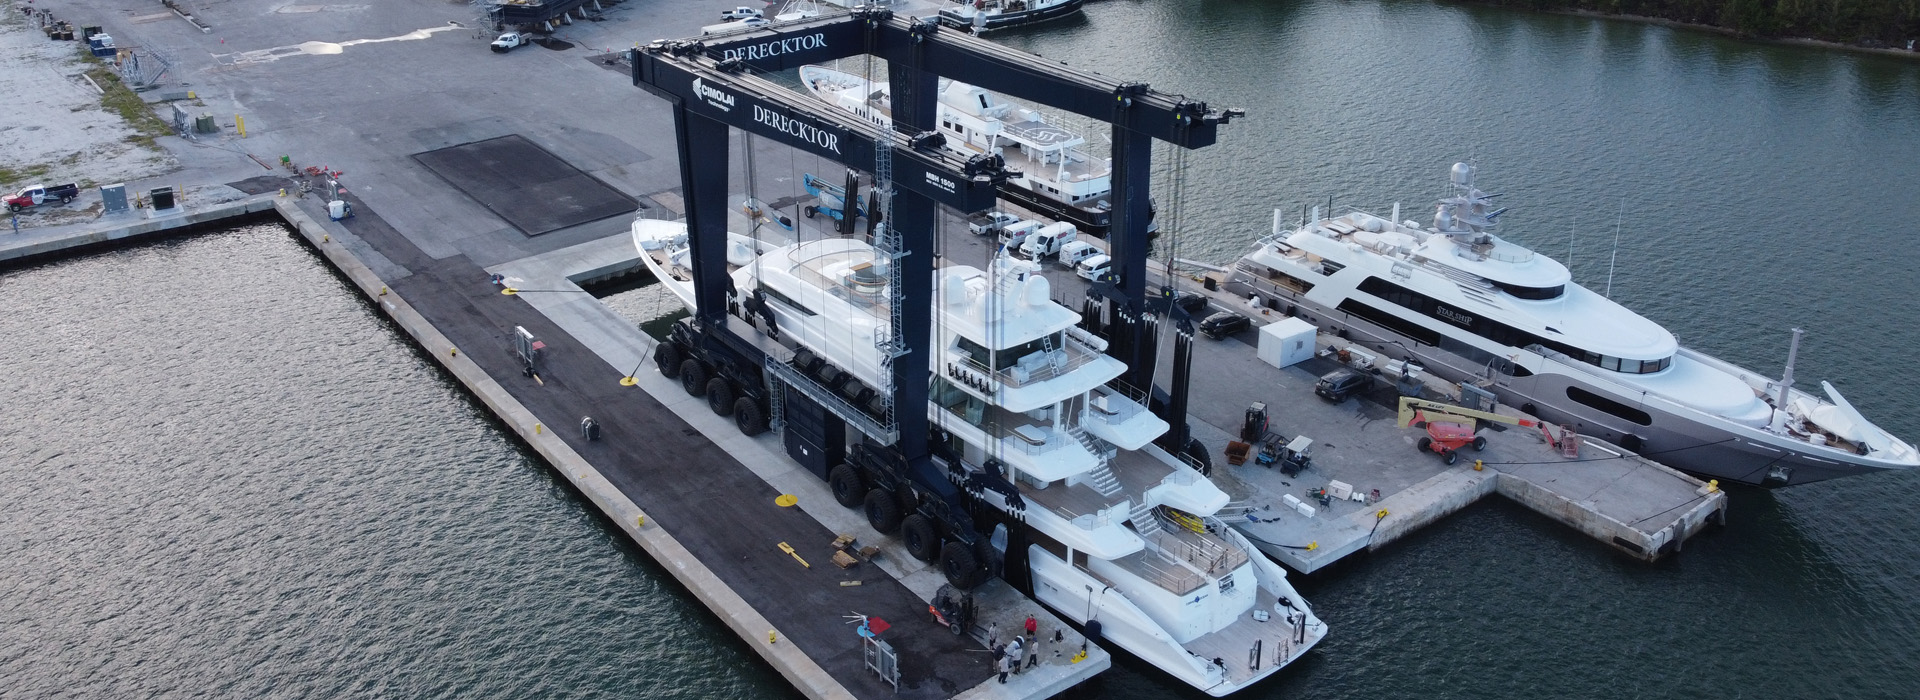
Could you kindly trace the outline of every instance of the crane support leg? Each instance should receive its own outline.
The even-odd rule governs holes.
[[[1121,310],[1131,322],[1115,330],[1128,337],[1119,344],[1124,354],[1115,357],[1128,365],[1128,383],[1141,388],[1152,387],[1155,368],[1153,339],[1147,335],[1150,328],[1142,319],[1146,311],[1146,269],[1150,242],[1148,232],[1152,137],[1125,127],[1124,121],[1131,116],[1119,108],[1118,121],[1112,128],[1112,225],[1109,239]]]
[[[912,464],[924,462],[928,455],[928,423],[925,417],[929,395],[932,292],[934,287],[934,255],[932,235],[937,204],[929,197],[897,187],[893,197],[893,220],[887,225],[897,228],[901,245],[900,255],[895,261],[894,282],[899,285],[898,300],[908,312],[900,314],[900,327],[896,329],[904,354],[892,362],[893,397],[899,432],[898,451]]]
[[[726,295],[732,284],[726,268],[727,233],[728,127],[723,123],[688,111],[683,103],[676,103],[673,110],[680,161],[683,199],[685,203],[695,300],[699,319],[706,327],[725,327]]]

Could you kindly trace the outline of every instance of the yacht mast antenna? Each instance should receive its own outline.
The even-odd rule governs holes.
[[[1783,372],[1783,376],[1779,384],[1779,397],[1776,402],[1776,408],[1781,411],[1785,411],[1788,404],[1789,390],[1793,383],[1794,367],[1797,356],[1797,349],[1804,331],[1796,326],[1792,331],[1792,335],[1787,362]]]
[[[1616,232],[1609,267],[1609,274],[1607,280],[1607,286],[1606,297],[1611,299],[1611,287],[1617,262],[1618,245],[1620,236],[1621,225],[1624,209],[1624,199],[1620,205],[1616,220]]]

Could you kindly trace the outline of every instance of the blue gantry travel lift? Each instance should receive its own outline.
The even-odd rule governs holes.
[[[935,128],[939,78],[946,77],[1107,123],[1112,127],[1112,276],[1095,284],[1092,325],[1109,340],[1108,353],[1127,364],[1129,373],[1117,380],[1142,398],[1153,394],[1157,325],[1164,316],[1177,323],[1175,381],[1155,410],[1174,427],[1162,445],[1177,453],[1187,449],[1185,377],[1192,323],[1171,302],[1171,289],[1147,289],[1150,153],[1154,138],[1188,150],[1214,144],[1218,126],[1242,114],[1081,71],[940,27],[934,20],[899,17],[889,10],[859,7],[849,14],[773,25],[716,39],[660,41],[630,52],[634,83],[672,103],[689,237],[696,315],[679,323],[655,356],[661,368],[751,434],[767,430],[769,418],[781,415],[789,453],[829,483],[844,506],[864,505],[870,521],[883,533],[901,532],[914,556],[939,563],[952,584],[968,589],[984,578],[984,536],[969,515],[967,494],[990,488],[1018,501],[1017,490],[990,465],[962,465],[933,442],[924,415],[929,392],[937,205],[971,215],[994,207],[997,186],[1012,176],[997,155],[961,159],[945,150]],[[823,386],[805,360],[775,361],[756,342],[729,329],[729,316],[771,318],[756,299],[736,299],[726,267],[729,126],[870,173],[881,205],[866,213],[883,221],[873,245],[889,259],[892,329],[882,356],[890,360],[891,388],[849,396],[843,385]],[[892,131],[755,75],[863,55],[885,60],[892,94]],[[848,455],[838,451],[848,426],[867,435]]]

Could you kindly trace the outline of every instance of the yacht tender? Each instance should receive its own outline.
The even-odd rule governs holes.
[[[1780,381],[1680,346],[1667,329],[1576,283],[1561,263],[1491,234],[1501,210],[1474,183],[1474,168],[1461,162],[1451,169],[1452,196],[1439,201],[1432,226],[1390,219],[1358,211],[1313,221],[1286,232],[1276,210],[1273,229],[1234,265],[1226,289],[1401,359],[1412,359],[1449,381],[1473,383],[1494,393],[1501,402],[1691,472],[1729,481],[1778,486],[1920,465],[1920,452],[1863,418],[1829,383],[1820,383],[1829,401],[1791,387],[1791,367]]]

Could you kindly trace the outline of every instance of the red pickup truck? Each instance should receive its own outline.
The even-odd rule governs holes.
[[[35,185],[24,188],[6,198],[5,203],[9,211],[17,212],[24,209],[58,200],[64,204],[76,198],[79,192],[75,184],[69,183],[50,187]]]

